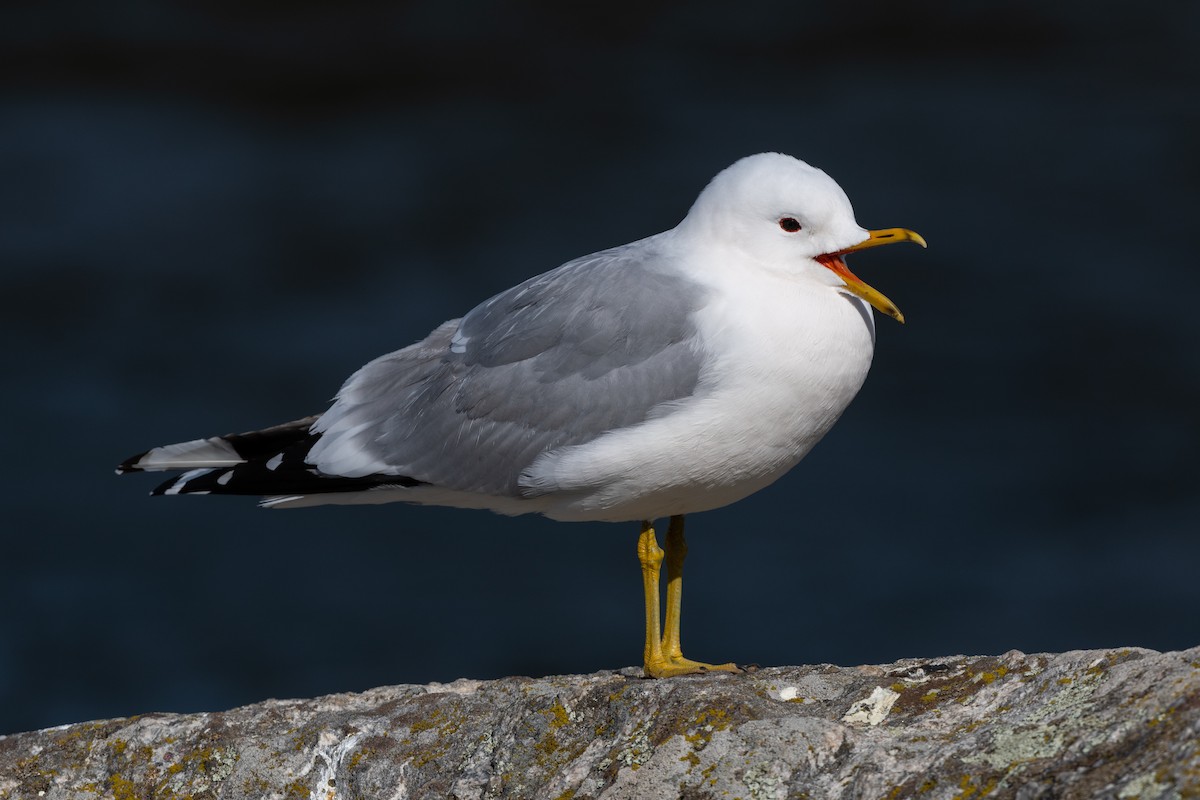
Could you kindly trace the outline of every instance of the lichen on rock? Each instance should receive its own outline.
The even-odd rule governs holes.
[[[1133,649],[1026,655],[1015,650],[998,657],[951,657],[848,668],[826,665],[761,669],[744,675],[713,674],[654,681],[621,672],[393,687],[306,700],[272,701],[223,712],[183,715],[151,714],[0,737],[0,800],[20,798],[322,798],[544,798],[578,800],[589,798],[919,798],[1037,797],[1182,798],[1200,796],[1200,648],[1172,654]]]

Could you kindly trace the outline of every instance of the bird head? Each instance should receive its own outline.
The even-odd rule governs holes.
[[[924,239],[917,233],[900,227],[870,231],[857,224],[849,199],[839,185],[823,171],[793,157],[777,153],[763,153],[741,159],[717,175],[703,191],[679,227],[736,247],[770,268],[799,273],[853,294],[888,315],[903,323],[903,315],[890,300],[849,271],[844,257],[852,252],[894,242],[911,241],[926,247]]]

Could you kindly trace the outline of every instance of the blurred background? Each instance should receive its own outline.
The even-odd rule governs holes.
[[[907,326],[880,319],[875,367],[863,391],[828,438],[786,479],[736,506],[691,517],[683,643],[693,659],[854,665],[912,657],[1133,646],[1172,650],[1200,644],[1200,363],[1196,226],[1200,216],[1200,5],[1176,2],[1122,6],[1090,3],[666,3],[439,3],[6,3],[0,17],[0,327],[3,331],[4,506],[0,539],[0,733],[140,712],[218,710],[273,697],[302,697],[396,683],[592,671],[641,663],[642,617],[635,525],[568,524],[460,510],[398,506],[263,511],[250,498],[146,498],[156,477],[113,477],[119,460],[154,445],[268,425],[323,410],[344,379],[366,360],[409,343],[499,291],[570,258],[673,227],[711,176],[743,154],[779,149],[824,168],[847,190],[863,226],[915,228],[931,245],[873,250],[852,266],[906,312]]]

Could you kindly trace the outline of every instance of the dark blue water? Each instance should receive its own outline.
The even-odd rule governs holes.
[[[1186,4],[1143,5],[1132,19],[1084,2],[1004,6],[869,3],[840,10],[748,2],[646,6],[584,19],[563,8],[441,4],[167,7],[135,5],[0,11],[0,279],[5,437],[0,638],[0,732],[148,711],[216,710],[271,697],[308,696],[393,683],[600,670],[640,661],[641,601],[634,528],[399,506],[262,512],[247,498],[146,498],[152,480],[112,476],[117,461],[151,445],[272,424],[322,410],[343,379],[368,358],[405,345],[497,291],[572,257],[672,227],[712,174],[746,153],[780,149],[827,169],[846,189],[864,226],[911,226],[929,239],[931,249],[889,248],[858,257],[854,269],[898,303],[910,323],[881,320],[875,367],[861,395],[831,435],[786,479],[739,505],[690,518],[684,642],[692,658],[764,663],[879,662],[903,657],[1137,645],[1166,650],[1200,643],[1200,345],[1194,310],[1200,292],[1196,232],[1200,211],[1199,13]]]

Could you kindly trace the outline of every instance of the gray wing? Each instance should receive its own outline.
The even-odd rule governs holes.
[[[481,304],[462,319],[445,323],[423,341],[369,363],[345,384],[334,406],[313,427],[323,435],[307,459],[326,474],[357,476],[376,473],[401,475],[442,487],[495,495],[518,496],[520,472],[546,450],[585,443],[605,432],[644,422],[656,406],[692,395],[702,366],[691,316],[705,301],[702,287],[669,269],[656,255],[656,237],[584,257],[529,280]]]

